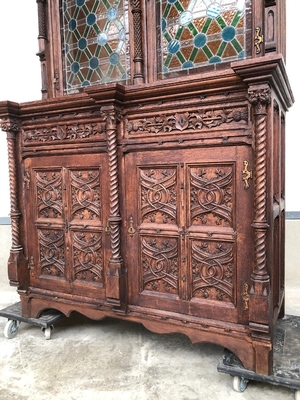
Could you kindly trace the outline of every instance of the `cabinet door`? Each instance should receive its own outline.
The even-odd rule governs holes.
[[[126,249],[129,284],[129,303],[133,305],[235,322],[246,318],[247,304],[243,302],[243,294],[245,283],[249,281],[251,270],[251,231],[252,189],[248,187],[249,181],[243,181],[244,161],[248,166],[251,153],[250,147],[232,147],[225,148],[181,150],[131,153],[126,155],[125,168],[127,201],[126,206],[127,234],[127,244]]]
[[[49,157],[26,159],[25,164],[26,172],[30,180],[26,196],[28,243],[28,252],[32,286],[54,291],[94,297],[104,297],[105,274],[107,239],[104,234],[103,223],[108,214],[108,204],[103,192],[108,183],[104,181],[108,175],[106,154],[101,155],[83,156]]]

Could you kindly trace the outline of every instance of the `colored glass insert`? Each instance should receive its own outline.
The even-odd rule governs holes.
[[[245,58],[245,6],[246,0],[156,0],[160,3],[161,19],[159,29],[161,33],[161,42],[159,46],[160,78],[168,73],[202,66]]]
[[[129,43],[128,12],[128,0],[64,0],[62,4],[63,28],[65,47],[65,67],[66,91],[70,93],[74,92],[83,87],[103,83],[126,81],[130,77]]]

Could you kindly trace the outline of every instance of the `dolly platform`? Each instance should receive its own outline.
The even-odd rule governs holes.
[[[0,311],[0,316],[8,318],[7,322],[4,329],[4,336],[7,338],[13,338],[17,333],[20,323],[23,322],[41,327],[46,339],[51,339],[51,333],[54,327],[54,323],[65,317],[63,314],[56,310],[47,310],[41,313],[40,318],[26,318],[22,316],[21,306],[21,302],[18,302],[1,310]]]
[[[300,317],[294,316],[286,316],[277,322],[274,338],[274,350],[273,375],[267,376],[257,374],[252,371],[245,369],[239,359],[232,353],[229,350],[225,349],[223,357],[218,366],[218,371],[229,374],[233,377],[233,388],[238,392],[242,392],[246,389],[247,385],[250,380],[264,382],[280,386],[291,388],[295,393],[295,399],[300,400]]]

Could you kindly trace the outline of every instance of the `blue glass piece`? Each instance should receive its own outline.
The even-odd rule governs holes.
[[[80,50],[84,50],[87,46],[87,40],[85,38],[81,38],[78,42],[78,47]]]
[[[80,7],[84,5],[85,4],[85,0],[76,0],[76,5]]]
[[[216,56],[215,56],[211,58],[210,57],[209,63],[212,64],[220,63],[222,60],[220,57]]]
[[[189,11],[188,10],[181,13],[180,18],[180,23],[182,26],[186,26],[190,24],[193,20],[193,14]]]
[[[168,51],[172,54],[173,54],[177,53],[180,48],[180,42],[177,40],[173,40],[169,43],[168,47]]]
[[[97,19],[95,14],[94,13],[90,13],[86,18],[87,24],[90,26],[94,25]]]
[[[245,57],[245,53],[246,52],[242,51],[238,54],[238,59],[244,59]]]
[[[63,3],[63,12],[65,13],[67,10],[67,4],[65,0]]]
[[[68,27],[69,25],[69,30],[72,31],[74,31],[76,29],[77,25],[77,21],[75,19],[71,19],[69,22]]]
[[[206,44],[207,40],[206,35],[202,33],[200,33],[196,35],[194,39],[194,44],[196,48],[201,48]]]
[[[85,87],[90,86],[90,81],[86,80],[82,82],[82,87]]]
[[[215,2],[215,3],[210,4],[207,10],[207,16],[211,18],[216,18],[219,14],[221,10],[221,7],[219,3]]]
[[[126,29],[122,28],[119,33],[119,38],[121,41],[125,41],[125,30]]]
[[[168,0],[168,3],[173,4],[178,0]]]
[[[99,45],[103,46],[107,43],[108,39],[107,34],[104,32],[103,32],[99,34],[97,38],[97,41]]]
[[[193,62],[189,61],[187,61],[182,64],[182,68],[185,69],[193,68],[194,66]]]
[[[224,28],[222,32],[222,38],[223,40],[228,42],[232,40],[235,36],[236,32],[234,27],[230,26],[229,26],[225,28]]]
[[[113,7],[109,9],[107,13],[108,18],[109,20],[113,20],[116,19],[117,15],[117,9],[114,7]]]
[[[165,19],[163,17],[161,20],[161,30],[164,31],[166,29],[167,23]]]
[[[118,64],[120,57],[118,53],[112,53],[109,58],[111,64],[114,65]]]
[[[91,69],[95,69],[99,66],[99,62],[98,58],[94,57],[92,57],[89,62],[89,64]]]
[[[69,51],[69,46],[67,43],[65,46],[65,53],[67,54]]]
[[[78,73],[80,69],[80,65],[79,63],[75,61],[75,62],[72,63],[71,67],[71,71],[75,74],[77,74]]]

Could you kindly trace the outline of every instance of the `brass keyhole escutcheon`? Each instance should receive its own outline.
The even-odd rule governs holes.
[[[244,187],[246,190],[250,188],[249,181],[249,179],[252,179],[252,171],[249,171],[248,166],[249,168],[249,163],[246,159],[245,161],[244,159],[243,164],[244,167],[242,173],[242,178],[244,182]]]
[[[129,220],[129,224],[128,233],[131,235],[133,235],[136,231],[133,226],[133,219],[131,216]]]

